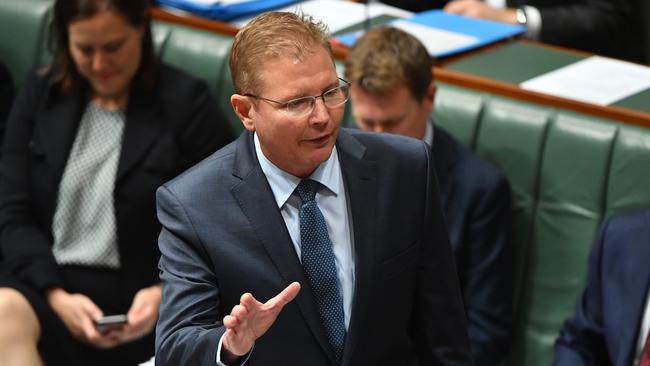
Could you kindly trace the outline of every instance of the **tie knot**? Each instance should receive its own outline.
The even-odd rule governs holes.
[[[304,203],[314,200],[317,189],[318,189],[319,183],[313,180],[309,179],[303,179],[299,184],[296,189],[296,191],[300,197],[301,201]]]

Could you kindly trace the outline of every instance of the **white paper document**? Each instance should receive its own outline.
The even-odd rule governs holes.
[[[605,106],[611,104],[649,88],[650,88],[650,67],[599,56],[593,56],[528,80],[519,85],[524,89]]]
[[[419,39],[431,55],[443,54],[455,49],[459,49],[467,47],[478,42],[478,38],[473,36],[468,35],[414,23],[400,20],[391,24],[393,27],[398,28],[414,36]]]
[[[341,30],[356,24],[362,23],[367,18],[373,18],[382,15],[388,15],[400,18],[408,17],[413,15],[413,13],[394,7],[378,3],[370,3],[367,9],[365,4],[357,3],[345,0],[310,0],[291,5],[277,11],[301,12],[310,15],[328,25],[330,33],[334,33]],[[253,17],[234,21],[234,25],[240,28],[249,22]]]

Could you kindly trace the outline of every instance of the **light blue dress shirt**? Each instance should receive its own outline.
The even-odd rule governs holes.
[[[340,290],[342,298],[346,330],[349,325],[355,279],[354,274],[355,270],[353,228],[346,190],[336,148],[334,147],[330,156],[327,160],[319,165],[309,178],[321,183],[315,199],[326,221],[328,234],[332,243]],[[257,134],[254,134],[254,140],[256,152],[261,168],[267,179],[292,241],[297,257],[301,260],[301,253],[299,219],[299,212],[301,201],[298,195],[293,192],[302,179],[286,172],[274,165],[262,152]],[[225,366],[220,360],[223,336],[218,344],[217,361],[218,366]],[[307,291],[304,286],[300,291]]]

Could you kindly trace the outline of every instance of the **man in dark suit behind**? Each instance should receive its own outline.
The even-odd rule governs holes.
[[[643,20],[640,5],[642,0],[471,0],[384,0],[383,2],[412,11],[423,11],[429,9],[441,8],[448,12],[468,16],[512,24],[524,24],[527,28],[526,37],[546,43],[583,50],[607,56],[638,62],[643,62],[645,55]]]
[[[575,315],[565,322],[555,346],[554,366],[608,365],[623,366],[633,365],[646,366],[650,365],[650,343],[648,339],[650,324],[650,305],[648,294],[650,279],[650,210],[612,217],[603,224],[595,241],[590,255],[587,284],[581,297],[577,302]]]
[[[235,36],[230,62],[236,93],[230,101],[246,129],[240,138],[158,190],[158,215],[164,227],[160,237],[163,298],[157,332],[156,365],[236,364],[271,365],[472,365],[464,314],[451,251],[440,206],[432,156],[423,142],[407,138],[339,129],[350,84],[337,77],[324,28],[308,17],[272,12],[257,17]]]
[[[0,63],[0,142],[1,144],[3,139],[5,128],[6,122],[13,102],[14,96],[14,85],[9,71],[4,64]]]
[[[492,165],[478,158],[443,130],[435,126],[429,117],[433,107],[435,91],[431,70],[432,61],[423,45],[414,37],[397,28],[374,28],[361,38],[347,57],[345,73],[351,84],[351,97],[353,104],[353,114],[359,127],[365,130],[394,133],[425,140],[430,146],[434,157],[443,207],[446,217],[468,318],[468,331],[476,365],[499,365],[507,353],[512,323],[512,250],[507,239],[509,226],[510,190],[506,180]]]

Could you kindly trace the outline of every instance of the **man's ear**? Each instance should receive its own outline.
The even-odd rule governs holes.
[[[231,97],[231,104],[236,114],[243,124],[246,129],[252,132],[256,131],[255,130],[255,125],[253,115],[254,117],[255,111],[253,105],[249,97],[244,96],[239,94],[233,94]]]

